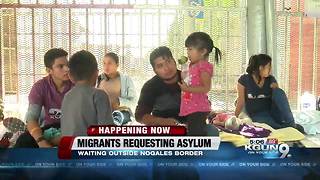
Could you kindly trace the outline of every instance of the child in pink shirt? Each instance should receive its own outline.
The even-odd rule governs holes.
[[[219,49],[214,46],[211,37],[207,34],[203,32],[194,32],[188,36],[185,42],[185,45],[187,48],[188,59],[190,60],[189,71],[189,82],[182,81],[179,85],[182,91],[181,96],[181,100],[180,111],[179,116],[182,116],[186,118],[188,129],[188,135],[199,136],[207,135],[206,126],[206,122],[207,116],[211,110],[211,104],[208,98],[207,94],[211,88],[211,79],[213,75],[213,64],[208,63],[209,55],[215,47],[215,59],[217,64],[221,58],[221,53]]]

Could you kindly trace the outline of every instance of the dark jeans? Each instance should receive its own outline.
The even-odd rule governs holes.
[[[39,147],[36,141],[31,135],[29,132],[30,131],[27,131],[22,134],[21,134],[17,140],[15,145],[13,146],[16,148],[39,148]],[[60,128],[60,123],[57,123],[53,124],[47,125],[41,128],[43,132],[48,129],[53,127],[54,128]]]
[[[184,122],[182,122],[187,124],[187,135],[192,136],[206,136],[208,133],[206,121],[207,117],[209,113],[210,112],[197,112],[190,114],[184,117]]]
[[[253,114],[255,115],[250,115],[251,118],[254,122],[265,123],[276,129],[287,127],[295,127],[294,117],[293,117],[288,101],[287,97],[285,93],[282,89],[278,88],[276,88],[272,90],[272,103],[271,108],[272,109],[257,113]]]

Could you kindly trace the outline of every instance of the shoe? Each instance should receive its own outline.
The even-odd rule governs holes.
[[[3,125],[9,130],[13,133],[15,133],[19,131],[25,131],[26,127],[26,124],[22,121],[20,119],[13,117],[8,117],[10,118],[5,118],[3,121]]]
[[[303,134],[306,134],[305,130],[304,132],[304,127],[299,124],[295,124],[294,127],[296,129]]]
[[[225,121],[225,128],[229,129],[230,130],[239,130],[239,127],[241,123],[238,120],[235,116],[233,116],[231,117]]]

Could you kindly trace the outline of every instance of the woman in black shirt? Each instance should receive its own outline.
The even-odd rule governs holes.
[[[238,97],[236,107],[235,115],[238,117],[240,113],[244,108],[249,116],[254,122],[258,122],[265,123],[276,129],[280,128],[289,127],[297,127],[294,120],[285,92],[279,88],[276,79],[270,74],[271,70],[271,57],[265,54],[259,54],[251,56],[248,66],[246,70],[247,74],[242,75],[239,79],[237,87],[238,91]],[[299,130],[303,129],[300,125]]]

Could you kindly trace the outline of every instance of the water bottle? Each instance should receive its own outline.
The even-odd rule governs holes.
[[[300,108],[301,106],[301,111],[312,110],[316,110],[316,106],[317,102],[315,101],[317,101],[316,97],[308,92],[305,92],[301,97],[301,101]]]
[[[189,76],[189,68],[187,62],[186,64],[182,64],[181,67],[181,77],[186,83],[190,80],[188,80]]]
[[[188,59],[186,56],[181,56],[179,60],[178,58],[178,62],[181,66],[181,79],[188,85],[192,84],[191,83],[191,81],[189,73],[189,64],[187,63]],[[191,99],[191,93],[189,92],[182,92],[182,98],[187,101]]]

